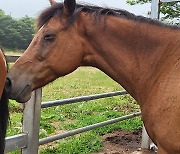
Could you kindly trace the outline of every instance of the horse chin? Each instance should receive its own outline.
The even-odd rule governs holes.
[[[29,99],[30,101],[31,95],[31,88],[28,84],[19,95],[16,95],[10,94],[10,98],[15,100],[19,103],[24,103],[28,101]]]

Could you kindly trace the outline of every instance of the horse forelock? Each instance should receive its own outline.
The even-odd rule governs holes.
[[[42,11],[42,12],[37,19],[37,27],[36,31],[37,31],[45,25],[50,19],[56,15],[59,15],[57,16],[61,17],[61,12],[63,9],[63,4],[61,3],[57,3],[49,7]]]
[[[133,20],[133,21],[151,24],[163,27],[171,28],[176,29],[180,29],[178,26],[170,25],[165,24],[157,20],[152,20],[151,18],[147,18],[142,16],[138,16],[134,15],[134,14],[122,9],[118,9],[106,8],[101,7],[92,5],[80,4],[76,4],[76,7],[74,13],[69,17],[67,25],[72,25],[73,23],[77,18],[81,12],[89,13],[90,14],[94,14],[96,20],[97,20],[98,23],[100,19],[99,17],[103,15],[108,16],[114,16],[120,18],[124,18],[129,20]],[[56,15],[60,17],[61,18],[63,10],[64,4],[62,3],[57,3],[49,7],[42,12],[37,19],[37,31],[53,17]]]

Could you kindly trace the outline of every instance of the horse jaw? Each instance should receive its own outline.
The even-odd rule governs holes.
[[[31,88],[28,84],[23,90],[24,91],[22,91],[17,95],[13,95],[13,93],[10,94],[10,98],[15,100],[20,103],[24,103],[28,101],[31,97]]]

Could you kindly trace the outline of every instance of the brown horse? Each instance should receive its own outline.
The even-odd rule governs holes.
[[[5,141],[5,138],[7,126],[8,118],[9,114],[8,109],[8,97],[7,93],[8,89],[4,89],[4,87],[6,79],[7,70],[6,61],[3,53],[1,49],[0,50],[0,154],[3,154],[4,153],[5,143],[4,145]],[[6,87],[9,88],[8,83],[9,85],[10,81],[8,82]]]
[[[31,91],[43,86],[59,77],[64,76],[72,72],[80,66],[92,66],[98,68],[124,87],[139,103],[141,108],[143,121],[148,132],[151,138],[157,145],[159,154],[180,154],[180,81],[180,28],[173,26],[169,26],[159,22],[146,18],[140,16],[136,16],[124,10],[117,10],[92,6],[76,4],[75,0],[65,0],[64,3],[57,3],[51,0],[52,6],[43,11],[39,17],[37,23],[37,33],[26,51],[17,61],[11,69],[8,76],[12,83],[11,98],[21,102],[25,102],[31,97]]]

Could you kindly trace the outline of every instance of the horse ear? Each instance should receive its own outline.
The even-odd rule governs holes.
[[[56,2],[53,0],[49,0],[49,1],[51,5],[51,6],[55,4]]]
[[[68,15],[72,15],[75,9],[76,5],[76,0],[66,0],[64,1],[64,5],[65,13]]]

